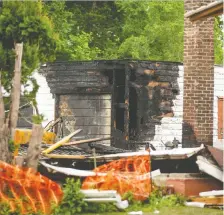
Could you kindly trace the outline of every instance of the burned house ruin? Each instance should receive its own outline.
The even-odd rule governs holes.
[[[100,61],[92,61],[60,62],[48,63],[43,69],[47,81],[52,93],[55,97],[55,118],[62,117],[63,121],[62,132],[65,135],[79,128],[83,129],[83,135],[88,135],[88,137],[103,137],[112,136],[115,138],[111,141],[111,145],[123,148],[132,148],[148,142],[153,139],[155,132],[155,128],[160,122],[163,117],[172,117],[173,113],[172,108],[174,99],[179,92],[179,87],[177,81],[179,74],[179,67],[180,63],[170,62],[136,61],[134,60],[105,60]],[[104,143],[110,144],[110,141]]]

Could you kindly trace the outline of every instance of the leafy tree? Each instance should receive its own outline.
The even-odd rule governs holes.
[[[215,63],[221,65],[223,64],[223,39],[224,41],[223,32],[223,19],[222,21],[221,17],[216,17],[215,21],[214,36],[214,45],[215,59]]]
[[[57,60],[87,60],[96,59],[100,51],[98,47],[91,47],[90,45],[93,39],[92,32],[86,32],[84,28],[80,30],[78,26],[80,22],[80,17],[78,17],[77,13],[80,13],[77,3],[71,4],[78,10],[73,9],[69,9],[70,4],[67,6],[65,1],[54,1],[50,2],[45,2],[45,9],[54,24],[54,31],[59,34],[58,47],[56,57]]]
[[[50,61],[55,59],[56,48],[58,37],[53,30],[53,26],[51,21],[46,14],[43,9],[43,5],[41,1],[36,2],[26,1],[2,1],[0,7],[0,68],[2,75],[2,80],[4,88],[8,93],[11,88],[11,82],[13,74],[15,56],[14,55],[14,47],[15,43],[19,43],[23,42],[24,46],[22,64],[22,83],[27,84],[29,79],[35,84],[35,80],[31,79],[30,78],[32,72],[38,67],[41,62]]]
[[[177,61],[183,61],[183,42],[184,20],[184,1],[131,1],[109,1],[111,2],[95,1],[53,2],[47,3],[50,16],[54,21],[57,32],[59,32],[62,45],[57,58],[64,60],[80,60],[103,59],[129,58],[154,60]],[[221,45],[223,40],[221,28],[222,24],[220,20],[216,21],[215,34],[215,55],[216,63],[222,62],[222,49]]]
[[[117,51],[122,40],[123,14],[118,10],[117,6],[114,1],[80,1],[78,2],[68,2],[66,3],[70,10],[74,14],[74,19],[78,22],[74,25],[73,32],[85,32],[91,35],[91,40],[88,46],[92,49],[96,48],[101,51],[97,53],[96,59],[111,59],[119,57]]]
[[[127,57],[141,59],[159,60],[174,61],[182,61],[183,55],[183,27],[184,23],[183,19],[184,11],[184,7],[183,2],[175,1],[170,2],[150,1],[117,1],[116,3],[120,10],[124,12],[125,22],[123,28],[123,36],[124,40],[119,48],[119,53],[120,57]]]

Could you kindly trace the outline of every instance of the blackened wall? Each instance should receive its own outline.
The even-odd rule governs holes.
[[[161,119],[173,116],[173,101],[179,92],[177,81],[179,75],[178,70],[179,63],[167,62],[137,61],[129,60],[117,61],[112,61],[67,62],[59,62],[47,64],[43,70],[45,73],[47,81],[52,93],[55,95],[55,117],[64,117],[63,127],[65,135],[79,128],[83,129],[84,134],[93,137],[113,135],[119,134],[127,144],[131,142],[145,142],[154,140],[156,126],[161,124]]]
[[[179,72],[179,63],[167,62],[155,62],[145,61],[143,62],[134,62],[129,64],[132,69],[133,75],[131,79],[131,85],[137,93],[137,112],[138,128],[139,130],[132,135],[132,138],[138,141],[154,141],[156,135],[162,138],[163,134],[161,129],[160,132],[157,128],[161,123],[162,118],[169,118],[171,119],[174,115],[173,111],[174,101],[180,93],[178,82]],[[156,142],[162,142],[160,140]]]

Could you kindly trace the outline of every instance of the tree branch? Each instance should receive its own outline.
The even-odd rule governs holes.
[[[0,127],[3,127],[4,122],[5,118],[5,111],[3,97],[2,91],[1,78],[1,71],[0,73]]]

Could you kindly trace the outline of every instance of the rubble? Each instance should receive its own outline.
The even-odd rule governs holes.
[[[219,167],[215,165],[210,161],[209,160],[202,156],[197,156],[197,160],[196,163],[198,164],[200,171],[204,172],[221,181],[224,182],[223,172]]]
[[[104,140],[113,139],[113,137],[99,138],[88,138],[87,135],[84,139],[77,137],[72,139],[74,135],[78,134],[82,129],[79,129],[52,145],[46,144],[42,144],[43,150],[40,162],[41,166],[46,168],[48,171],[67,176],[79,177],[84,178],[82,189],[91,192],[88,190],[94,188],[98,190],[94,195],[103,190],[106,192],[112,189],[120,195],[130,191],[133,193],[135,199],[139,200],[143,200],[147,198],[152,190],[152,181],[158,186],[163,186],[172,193],[177,193],[190,197],[191,202],[186,203],[187,206],[209,207],[214,206],[219,206],[223,205],[223,191],[208,192],[213,189],[220,189],[222,184],[215,180],[217,179],[223,183],[223,172],[221,166],[220,152],[213,148],[202,145],[194,148],[186,148],[174,147],[168,150],[149,150],[149,147],[141,151],[133,151],[106,145],[102,143]],[[194,164],[194,172],[191,172],[191,167],[186,165],[185,169],[189,168],[189,172],[175,173],[173,169],[169,174],[160,173],[160,161],[164,161],[166,166],[170,161],[177,164],[181,161],[187,163],[190,159]],[[118,202],[115,197],[103,196],[99,198],[93,196],[90,201],[87,197],[86,201],[98,202],[111,201]],[[96,168],[92,170],[93,168],[89,170],[85,169],[85,162],[94,164]],[[25,152],[26,145],[21,145],[20,154]],[[65,160],[69,161],[73,165],[70,167],[64,164]],[[161,170],[164,171],[165,166],[161,166]],[[80,164],[79,168],[76,167],[79,162]],[[56,165],[51,162],[57,161]],[[211,175],[212,177],[205,176],[207,174]],[[200,171],[207,173],[205,174],[201,173]],[[210,195],[213,195],[212,199]],[[172,192],[170,190],[172,187]]]
[[[199,193],[199,196],[203,197],[210,196],[224,196],[224,190],[212,190],[214,191],[203,192]]]
[[[101,203],[106,202],[114,202],[117,208],[122,209],[126,209],[129,205],[127,200],[123,200],[122,202],[121,196],[116,192],[118,191],[112,190],[97,190],[91,189],[89,190],[81,190],[81,193],[83,193],[85,197],[84,196],[84,201],[89,202]]]

